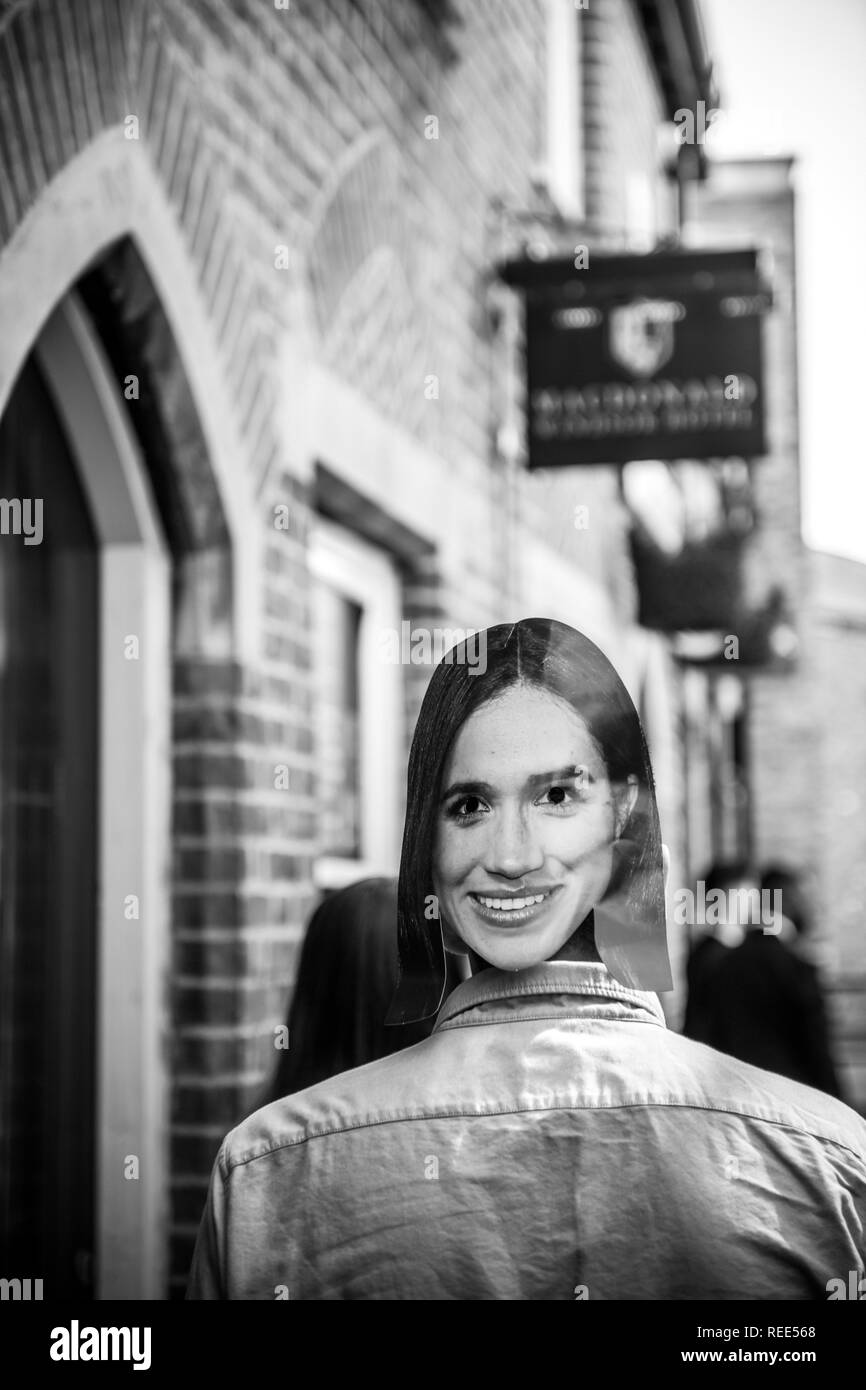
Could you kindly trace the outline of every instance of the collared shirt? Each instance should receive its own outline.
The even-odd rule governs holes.
[[[620,987],[601,963],[549,962],[522,972],[483,971],[455,988],[427,1041],[262,1108],[226,1136],[215,1164],[187,1294],[196,1299],[826,1299],[828,1283],[866,1264],[866,1123],[848,1107],[818,1091],[747,1065],[667,1030],[657,997]]]

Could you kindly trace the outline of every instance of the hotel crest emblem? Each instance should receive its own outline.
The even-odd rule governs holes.
[[[638,298],[628,303],[611,308],[608,317],[608,346],[611,357],[628,372],[637,377],[650,377],[671,358],[674,348],[674,323],[684,316],[684,308],[679,302]]]

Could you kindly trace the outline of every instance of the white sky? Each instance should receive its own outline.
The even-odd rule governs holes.
[[[794,154],[797,158],[798,307],[801,447],[804,539],[811,546],[866,561],[866,0],[702,0],[710,49],[716,66],[724,116],[712,143],[715,155]]]

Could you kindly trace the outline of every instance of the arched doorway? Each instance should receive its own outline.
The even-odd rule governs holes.
[[[3,533],[0,537],[0,1055],[0,1235],[6,1265],[17,1278],[41,1278],[55,1296],[88,1295],[93,1285],[98,719],[99,573],[96,532],[67,439],[37,361],[31,355],[20,374],[0,425],[0,494],[3,500]]]
[[[206,1177],[197,1150],[205,1148],[212,1086],[196,1058],[211,1045],[198,1034],[208,995],[204,966],[186,950],[187,976],[179,989],[169,941],[170,895],[194,894],[210,892],[205,854],[182,860],[170,835],[172,771],[176,812],[199,797],[188,745],[197,751],[210,724],[209,690],[199,683],[212,668],[227,687],[262,653],[266,529],[252,479],[256,475],[194,263],[144,142],[130,144],[114,127],[93,139],[49,182],[0,256],[0,420],[29,355],[38,363],[87,499],[97,544],[99,581],[98,858],[95,1001],[94,1292],[98,1298],[163,1298],[169,1288],[169,1267],[185,1274],[192,1191],[203,1190]],[[138,636],[140,660],[126,659],[125,638]],[[192,1089],[203,1097],[192,1116],[182,1109]],[[183,708],[185,724],[176,720],[172,739],[170,710]],[[130,373],[138,377],[139,399],[128,389]],[[16,1277],[0,1249],[3,1276]],[[208,835],[189,830],[206,848]]]
[[[160,523],[137,443],[93,327],[74,293],[51,314],[19,374],[0,423],[0,523],[8,533],[0,535],[0,967],[0,1240],[9,1277],[43,1279],[43,1297],[160,1297],[165,1282],[168,1134],[165,1065],[169,871],[170,568]]]

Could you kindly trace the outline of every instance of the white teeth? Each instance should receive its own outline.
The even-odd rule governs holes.
[[[540,903],[544,900],[544,893],[522,898],[509,898],[505,900],[478,896],[478,900],[487,908],[502,911],[516,911]]]

